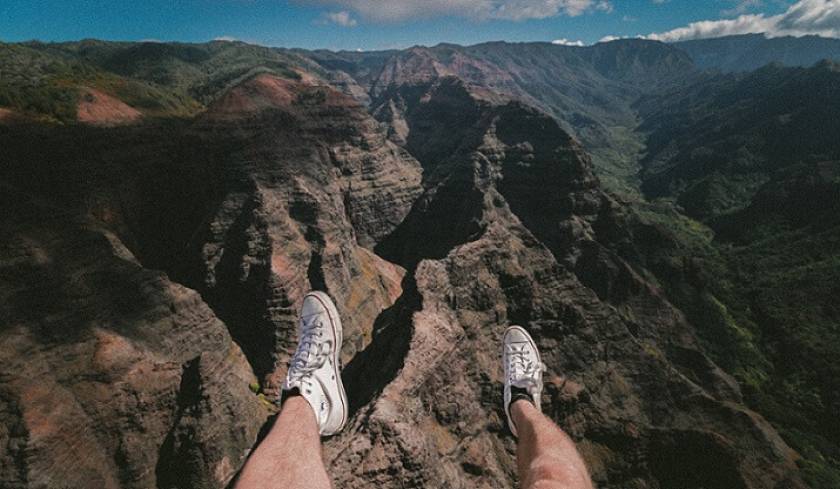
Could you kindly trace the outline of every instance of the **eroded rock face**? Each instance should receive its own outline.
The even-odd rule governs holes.
[[[233,342],[224,325],[196,292],[172,282],[164,273],[145,269],[113,233],[31,201],[27,197],[4,187],[3,206],[19,212],[0,223],[0,273],[3,285],[0,291],[0,344],[0,427],[0,485],[11,488],[38,487],[224,487],[244,460],[252,442],[269,411],[247,387],[256,380],[240,348]]]
[[[0,123],[6,123],[13,122],[18,119],[21,117],[14,111],[10,109],[4,108],[0,108]]]
[[[401,222],[420,190],[421,167],[408,153],[387,140],[384,132],[356,101],[329,87],[274,79],[264,74],[236,88],[209,110],[195,130],[222,131],[230,124],[238,128],[226,145],[235,149],[224,157],[231,163],[224,185],[226,193],[216,211],[196,232],[191,244],[198,258],[197,266],[187,272],[210,303],[217,308],[242,345],[272,395],[283,375],[286,361],[295,348],[297,312],[304,294],[311,289],[325,290],[335,298],[345,323],[345,360],[369,344],[374,319],[400,295],[403,269],[376,256],[370,249]],[[229,123],[217,120],[235,116]]]

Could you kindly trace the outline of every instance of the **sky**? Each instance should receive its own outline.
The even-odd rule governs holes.
[[[441,43],[473,44],[489,41],[542,41],[581,45],[623,37],[642,37],[666,41],[674,41],[743,33],[764,32],[771,36],[816,34],[828,37],[840,37],[840,0],[0,0],[0,41],[11,42],[30,40],[59,41],[93,38],[110,40],[203,42],[216,39],[241,41],[270,46],[356,50],[388,49]]]

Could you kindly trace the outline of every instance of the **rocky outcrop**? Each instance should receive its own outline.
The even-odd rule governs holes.
[[[172,282],[164,273],[144,268],[114,233],[3,186],[2,206],[15,212],[5,213],[0,228],[0,277],[0,314],[2,318],[0,360],[0,486],[11,488],[66,487],[138,488],[159,487],[224,487],[242,463],[268,411],[247,386],[256,380],[245,358],[223,324],[196,292]]]
[[[211,217],[198,228],[190,244],[197,264],[185,272],[188,283],[193,283],[220,312],[271,393],[284,373],[285,363],[294,348],[297,310],[305,292],[312,288],[328,291],[337,300],[345,325],[345,360],[369,344],[373,320],[399,296],[403,270],[373,254],[371,248],[401,222],[420,190],[420,165],[402,149],[387,141],[380,127],[355,100],[326,86],[283,80],[263,74],[234,89],[209,109],[195,131],[224,131],[232,123],[243,133],[231,135],[224,146],[236,149],[224,156],[230,165],[224,175],[224,196]]]

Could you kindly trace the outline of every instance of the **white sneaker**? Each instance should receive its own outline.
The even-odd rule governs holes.
[[[532,338],[525,329],[519,326],[511,326],[505,332],[503,339],[503,351],[502,358],[505,376],[504,393],[504,406],[509,428],[514,436],[518,436],[510,412],[510,407],[512,400],[512,387],[516,390],[522,389],[530,398],[537,410],[541,413],[541,393],[543,386],[542,375],[545,368],[541,361],[538,349]]]
[[[336,307],[328,295],[322,292],[315,291],[309,293],[304,297],[298,330],[299,340],[297,349],[291,361],[281,393],[281,399],[290,389],[298,389],[299,393],[310,405],[315,413],[321,436],[328,436],[336,433],[344,427],[348,416],[348,403],[339,370],[339,355],[342,343],[342,326]]]

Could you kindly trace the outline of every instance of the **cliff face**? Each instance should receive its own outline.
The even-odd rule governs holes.
[[[490,69],[473,58],[453,59],[445,71],[429,57],[412,58],[414,74],[393,68],[370,93],[370,109],[300,67],[291,75],[253,73],[224,90],[197,118],[146,119],[115,127],[13,123],[0,125],[2,205],[0,364],[0,486],[48,487],[58,480],[70,487],[224,487],[242,464],[268,414],[295,342],[295,316],[303,294],[312,287],[335,297],[345,327],[344,376],[353,413],[347,430],[325,443],[326,459],[338,487],[515,487],[514,443],[503,424],[500,341],[507,324],[521,324],[534,333],[548,368],[544,410],[576,439],[599,487],[801,487],[795,454],[764,419],[744,407],[738,385],[705,356],[689,324],[642,268],[629,265],[614,250],[631,237],[623,206],[603,191],[588,156],[556,120],[506,92],[464,81],[463,71]],[[330,75],[354,90],[375,81],[367,75],[356,80]],[[81,452],[86,462],[69,463]]]
[[[0,410],[2,449],[0,456],[0,485],[11,488],[34,487],[165,487],[188,484],[192,487],[222,487],[241,464],[267,413],[247,387],[256,380],[243,354],[222,323],[196,292],[171,281],[164,273],[144,268],[114,233],[98,223],[86,220],[3,186],[3,208],[17,211],[5,217],[0,228],[2,239],[2,273],[0,349]]]
[[[285,363],[297,340],[293,336],[301,297],[311,288],[328,290],[335,298],[345,323],[345,349],[343,358],[348,359],[368,344],[374,318],[399,295],[403,269],[379,258],[370,248],[402,221],[420,190],[420,166],[406,152],[386,140],[384,133],[356,101],[330,88],[280,80],[270,76],[259,76],[237,87],[212,105],[193,130],[221,133],[234,126],[237,133],[223,145],[234,149],[225,158],[235,163],[227,168],[223,185],[225,194],[209,219],[199,225],[189,244],[196,266],[184,271],[188,283],[195,285],[235,331],[259,375],[265,376],[269,393],[284,374]]]

